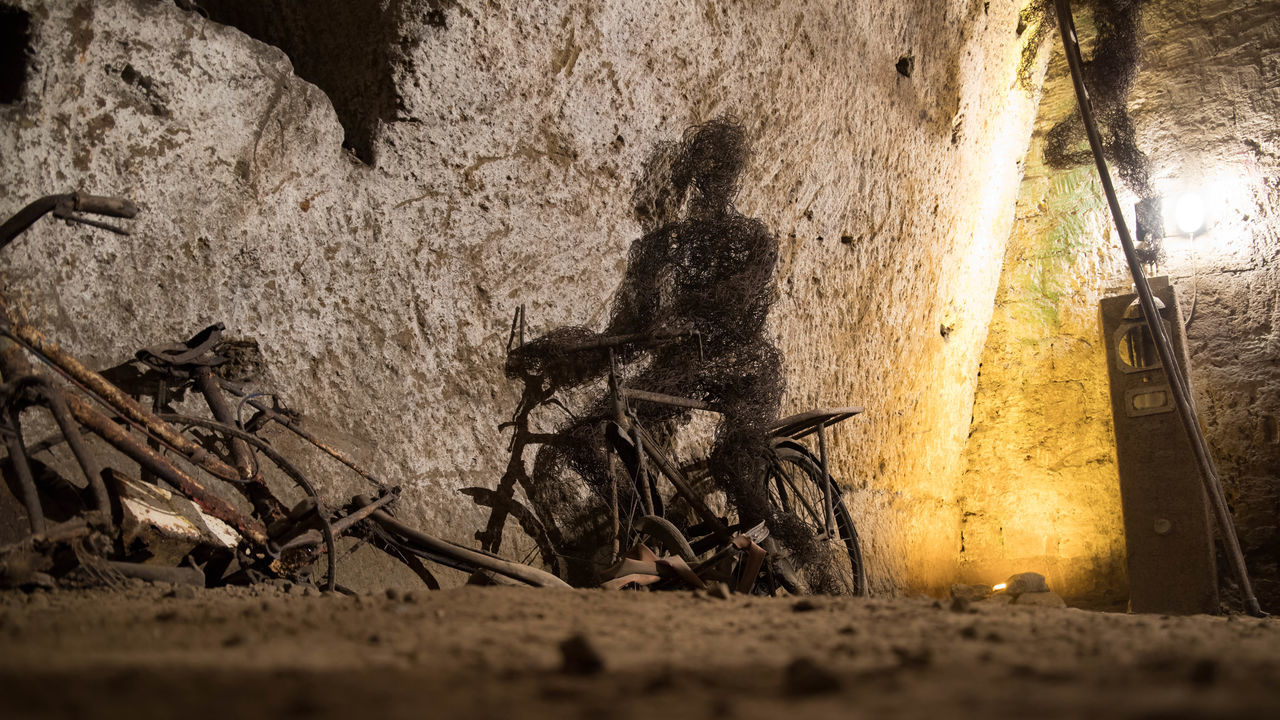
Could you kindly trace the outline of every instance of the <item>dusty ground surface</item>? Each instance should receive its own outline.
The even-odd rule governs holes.
[[[195,592],[140,585],[114,595],[96,591],[0,595],[0,707],[6,717],[339,717],[769,717],[803,713],[805,717],[1135,717],[1142,718],[1273,717],[1280,704],[1280,620],[1240,617],[1132,616],[981,603],[963,609],[926,599],[718,599],[686,593],[657,594],[479,588],[359,596],[325,596],[303,588],[229,589]],[[561,643],[574,636],[584,637],[604,665],[596,672],[567,672]]]

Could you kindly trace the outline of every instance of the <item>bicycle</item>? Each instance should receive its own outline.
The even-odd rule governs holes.
[[[773,593],[780,588],[797,595],[821,590],[854,595],[867,594],[858,535],[839,486],[829,473],[826,429],[862,412],[858,407],[818,409],[784,418],[769,426],[768,462],[762,479],[774,515],[769,525],[785,525],[784,518],[797,519],[809,534],[816,552],[804,557],[790,557],[762,523],[750,526],[717,513],[705,499],[711,480],[704,460],[681,464],[636,415],[634,403],[653,403],[679,409],[718,412],[709,402],[627,387],[618,370],[615,351],[689,339],[697,333],[674,331],[595,338],[558,348],[563,355],[609,352],[606,404],[611,410],[604,434],[611,463],[620,464],[626,473],[610,470],[607,490],[586,481],[598,504],[608,508],[607,533],[609,548],[597,543],[592,560],[606,579],[597,583],[609,588],[636,583],[658,586],[703,586],[708,578],[729,580],[739,591]],[[571,570],[572,560],[582,561],[583,548],[573,548],[550,510],[531,500],[540,490],[525,468],[524,450],[531,445],[553,447],[564,440],[555,434],[529,431],[530,415],[537,406],[556,405],[569,412],[555,396],[559,383],[545,379],[556,370],[539,367],[544,373],[517,370],[512,374],[525,376],[525,390],[512,420],[501,427],[514,427],[509,467],[497,489],[468,488],[464,492],[492,510],[488,527],[476,535],[488,550],[499,550],[507,515],[514,515],[546,567],[579,583],[598,584],[585,572]],[[517,311],[508,347],[508,371],[523,362],[523,311]],[[729,556],[744,554],[731,574],[717,569]],[[523,487],[531,508],[515,500],[515,487]],[[803,441],[812,435],[818,439],[817,455]],[[767,551],[763,557],[751,547],[757,544]],[[667,511],[675,505],[683,505],[684,513]],[[623,496],[631,499],[630,508],[619,503]],[[601,569],[603,556],[613,563]]]
[[[310,582],[310,566],[321,556],[327,557],[326,590],[338,590],[336,537],[356,533],[406,564],[431,588],[439,586],[420,558],[489,579],[543,587],[566,587],[555,575],[430,535],[398,521],[389,511],[400,490],[386,485],[342,452],[309,433],[277,397],[249,392],[244,386],[219,375],[222,325],[211,326],[183,343],[140,351],[135,359],[147,369],[134,377],[136,398],[53,343],[0,300],[0,403],[5,422],[0,428],[31,531],[26,539],[0,548],[0,560],[71,544],[79,561],[97,566],[98,575],[117,574],[153,580],[196,583],[251,582],[275,576]],[[186,512],[188,523],[206,530],[186,560],[194,565],[198,554],[205,567],[177,568],[138,564],[118,531],[127,504],[140,502],[139,493],[165,498],[175,493],[190,500],[197,510]],[[306,476],[257,432],[269,423],[286,429],[370,482],[377,493],[356,496],[340,508],[329,509]],[[127,200],[74,193],[40,197],[0,226],[0,250],[45,214],[126,235],[128,230],[79,215],[85,213],[131,219],[139,209]],[[66,443],[84,479],[90,501],[68,519],[48,524],[41,490],[78,496],[82,493],[67,481],[35,470],[45,468],[35,456]],[[27,447],[20,413],[36,406],[47,409],[59,430],[55,435]],[[141,483],[114,467],[104,467],[83,436],[94,435],[103,444],[139,466]],[[260,457],[305,494],[301,502],[289,505],[268,485]],[[167,399],[190,390],[198,390],[213,418],[172,412]],[[50,367],[63,382],[57,382],[34,368],[28,355]],[[251,509],[244,511],[228,498],[227,487],[245,499]],[[151,411],[138,402],[143,393],[154,397]],[[240,418],[247,406],[255,413],[248,421]],[[234,561],[240,570],[223,575]],[[234,412],[227,396],[239,398]]]

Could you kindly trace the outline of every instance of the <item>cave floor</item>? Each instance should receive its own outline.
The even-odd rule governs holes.
[[[1144,718],[1275,717],[1280,705],[1280,619],[1143,616],[979,603],[964,609],[922,598],[718,598],[688,593],[620,593],[473,587],[350,597],[275,587],[191,591],[137,584],[118,592],[72,591],[0,594],[0,713],[9,718],[116,717],[256,718],[329,717],[784,718],[796,712],[807,717],[1139,717]],[[581,672],[566,672],[561,642],[577,635],[595,652],[568,652]],[[603,668],[590,674],[591,657],[602,659]]]

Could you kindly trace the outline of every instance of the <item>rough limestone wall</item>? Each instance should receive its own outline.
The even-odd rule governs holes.
[[[329,98],[345,131],[345,145],[367,162],[373,162],[374,135],[381,121],[395,116],[397,91],[394,84],[393,65],[402,61],[399,32],[402,20],[402,2],[349,2],[345,0],[311,0],[302,3],[287,0],[201,0],[198,7],[212,20],[238,28],[252,37],[286,51],[297,75],[322,89]],[[423,8],[428,14],[437,2],[423,2]]]
[[[1122,609],[1127,598],[1123,530],[1104,342],[1098,327],[1097,302],[1126,270],[1095,171],[1088,165],[1068,172],[1047,167],[1043,158],[1045,134],[1076,107],[1070,78],[1055,32],[1050,39],[1055,49],[1044,86],[990,327],[983,355],[961,486],[961,576],[964,582],[994,584],[1017,572],[1036,571],[1047,576],[1050,586],[1076,605]],[[1083,36],[1088,17],[1076,21]]]
[[[1220,469],[1258,597],[1266,609],[1280,608],[1280,434],[1276,431],[1280,400],[1280,170],[1280,2],[1214,0],[1196,9],[1165,0],[1148,16],[1146,33],[1173,40],[1151,47],[1135,89],[1134,113],[1143,144],[1156,162],[1170,194],[1188,185],[1204,187],[1215,223],[1205,235],[1188,242],[1170,243],[1166,270],[1175,279],[1191,313],[1186,327],[1197,401]],[[1218,563],[1225,582],[1230,583],[1226,563]]]
[[[780,299],[771,321],[791,373],[787,409],[862,403],[868,412],[836,434],[834,471],[852,485],[850,500],[877,588],[939,589],[954,580],[959,532],[955,487],[981,350],[1033,112],[1029,97],[1011,90],[1019,49],[1015,3],[676,2],[527,3],[515,9],[461,1],[404,13],[393,76],[398,95],[396,115],[375,127],[370,167],[341,150],[343,133],[325,96],[294,76],[283,53],[166,3],[118,0],[53,5],[23,0],[34,16],[32,75],[22,102],[0,109],[0,213],[35,195],[77,187],[132,196],[145,208],[129,240],[46,222],[0,258],[0,283],[40,324],[95,365],[113,364],[141,346],[184,336],[215,319],[263,343],[269,386],[390,480],[406,486],[403,514],[412,522],[465,542],[486,518],[457,489],[495,484],[505,463],[505,438],[496,428],[515,406],[516,388],[500,374],[511,311],[525,302],[534,332],[572,323],[600,324],[625,266],[625,250],[642,229],[631,208],[632,186],[659,143],[676,139],[690,125],[729,111],[744,120],[756,149],[736,205],[746,215],[760,217],[781,236]],[[308,464],[329,498],[340,501],[361,487],[320,462]],[[910,55],[910,78],[894,69]]]
[[[1169,199],[1194,186],[1205,189],[1215,224],[1202,236],[1167,240],[1168,258],[1156,271],[1172,275],[1184,304],[1197,400],[1229,497],[1263,607],[1280,604],[1278,581],[1280,498],[1280,444],[1275,417],[1280,400],[1277,327],[1278,173],[1280,169],[1280,65],[1280,7],[1275,2],[1214,0],[1195,4],[1154,0],[1147,5],[1142,32],[1145,52],[1130,102],[1142,149],[1151,157],[1158,190]],[[966,575],[985,582],[1009,569],[1039,569],[1060,582],[1067,593],[1086,603],[1123,600],[1123,540],[1114,457],[1100,446],[1112,442],[1104,361],[1096,322],[1099,291],[1128,283],[1112,233],[1088,231],[1044,277],[1059,291],[1047,297],[1028,281],[1026,265],[1051,244],[1044,229],[1072,223],[1071,214],[1106,224],[1099,202],[1071,173],[1055,173],[1049,185],[1033,177],[1030,166],[1019,205],[1028,209],[1014,233],[983,366],[964,488]],[[1053,311],[1054,323],[1034,323],[1036,301]],[[1054,204],[1056,195],[1076,194],[1075,205]],[[1056,111],[1046,95],[1042,118]]]

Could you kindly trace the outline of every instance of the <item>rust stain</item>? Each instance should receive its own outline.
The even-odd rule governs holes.
[[[85,55],[95,35],[91,25],[93,18],[93,10],[91,5],[87,3],[81,3],[72,10],[70,25],[70,41],[64,50],[63,57],[66,62],[84,62]]]

